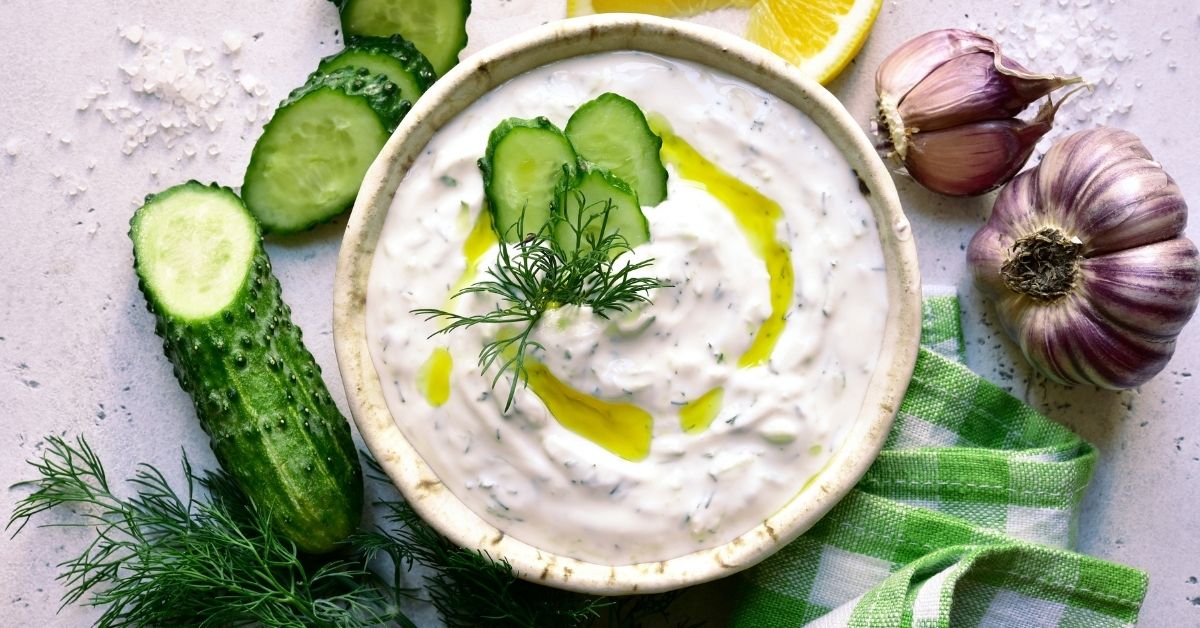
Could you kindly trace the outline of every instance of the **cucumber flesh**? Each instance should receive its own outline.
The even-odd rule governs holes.
[[[149,197],[131,220],[135,272],[179,383],[190,396],[219,463],[256,506],[270,511],[274,527],[305,553],[329,553],[358,528],[363,501],[362,475],[347,421],[333,403],[313,357],[304,346],[261,243],[259,227],[232,190],[190,182]]]
[[[252,153],[242,190],[246,203],[266,230],[281,233],[298,232],[330,219],[346,210],[353,203],[368,168],[389,137],[389,131],[365,99],[328,87],[322,87],[280,107],[265,128]]]
[[[485,156],[478,162],[483,175],[485,193],[493,219],[493,226],[501,241],[510,243],[519,242],[528,234],[538,232],[549,220],[560,180],[564,175],[573,176],[576,170],[577,156],[570,142],[562,132],[545,117],[529,120],[510,117],[491,131]]]
[[[140,266],[143,270],[144,289],[150,293],[164,311],[180,320],[189,321],[209,318],[225,308],[236,296],[244,283],[252,259],[259,247],[257,229],[254,220],[232,193],[213,193],[210,188],[186,185],[174,188],[156,196],[156,211],[140,213],[132,231],[136,249],[143,252]]]
[[[401,98],[413,104],[425,92],[436,78],[433,68],[425,57],[411,43],[398,35],[390,37],[364,37],[355,39],[354,43],[341,52],[325,58],[320,62],[317,71],[327,73],[346,67],[365,68],[373,75],[382,75],[399,87]]]
[[[574,176],[563,176],[558,187],[558,209],[561,219],[556,223],[554,237],[557,243],[566,251],[589,251],[595,242],[614,233],[619,233],[631,249],[650,240],[649,224],[643,212],[636,192],[626,183],[608,171],[589,165]]]
[[[428,59],[439,76],[443,75],[458,62],[458,53],[467,45],[466,22],[470,12],[470,0],[344,0],[341,5],[342,26],[348,42],[353,43],[353,36],[387,36],[398,34],[411,41]]]
[[[634,188],[643,204],[656,207],[667,195],[667,173],[660,156],[662,141],[650,128],[643,112],[634,102],[617,94],[609,92],[581,105],[569,119],[565,131],[581,158],[611,172]]]

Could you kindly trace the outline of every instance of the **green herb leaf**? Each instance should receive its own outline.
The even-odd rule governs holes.
[[[97,624],[101,627],[131,625],[233,625],[292,626],[300,624],[331,625],[377,625],[391,622],[414,626],[399,610],[398,600],[406,592],[388,586],[370,571],[360,557],[336,559],[315,566],[299,553],[292,543],[274,533],[269,513],[257,508],[222,471],[196,475],[185,455],[182,462],[186,488],[181,497],[154,466],[142,464],[129,482],[136,492],[129,498],[114,493],[100,460],[82,437],[73,444],[52,435],[41,460],[30,461],[41,477],[23,484],[37,489],[19,502],[7,526],[19,534],[32,517],[60,505],[78,509],[75,522],[48,525],[88,529],[92,539],[79,556],[61,563],[58,579],[67,587],[62,606],[84,599],[84,604],[105,608]],[[207,501],[195,498],[197,485],[209,494]]]
[[[540,229],[512,246],[500,245],[497,263],[486,271],[488,278],[458,291],[452,298],[470,294],[490,294],[499,298],[495,308],[481,315],[465,316],[440,309],[422,308],[411,311],[429,320],[441,318],[450,322],[434,335],[482,324],[513,326],[517,330],[484,344],[477,362],[484,373],[498,362],[499,368],[492,382],[493,388],[505,372],[513,373],[504,410],[511,408],[519,382],[527,381],[526,361],[530,351],[545,348],[531,338],[532,331],[546,311],[565,305],[589,306],[595,315],[608,319],[614,313],[629,311],[633,304],[649,301],[649,291],[673,285],[657,278],[639,276],[637,272],[653,264],[653,259],[621,264],[619,259],[631,250],[625,238],[617,231],[608,229],[609,216],[613,208],[611,200],[603,201],[603,209],[593,212],[579,193],[577,215],[573,218],[554,213]],[[561,224],[569,226],[571,247],[564,247],[553,235]],[[523,233],[523,216],[514,227]]]

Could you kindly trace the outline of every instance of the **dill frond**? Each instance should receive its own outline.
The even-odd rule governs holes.
[[[653,260],[619,263],[621,257],[632,250],[627,241],[618,231],[608,229],[609,216],[613,208],[611,199],[588,206],[582,194],[577,193],[579,211],[572,217],[553,213],[547,223],[511,247],[500,245],[497,263],[486,270],[486,279],[458,291],[451,298],[472,294],[490,294],[498,299],[495,308],[483,314],[466,316],[440,309],[420,308],[411,312],[428,320],[443,319],[448,323],[430,337],[481,324],[512,326],[516,330],[483,344],[477,364],[485,374],[493,365],[500,364],[491,384],[494,388],[505,372],[511,372],[510,385],[504,410],[511,408],[519,383],[527,381],[526,359],[531,351],[544,348],[530,336],[546,311],[565,305],[589,306],[595,315],[606,319],[616,313],[629,311],[635,303],[649,301],[650,290],[673,285],[657,278],[639,276],[637,272],[653,264]],[[568,246],[564,246],[554,235],[560,225],[568,226]],[[523,215],[514,228],[523,233]]]
[[[18,503],[7,525],[18,535],[34,516],[56,507],[73,507],[77,517],[70,522],[46,525],[84,529],[90,533],[90,541],[79,555],[60,564],[59,580],[66,588],[61,604],[80,602],[104,609],[97,623],[100,627],[134,625],[231,625],[292,626],[299,625],[358,626],[394,623],[408,627],[414,626],[399,610],[398,601],[405,592],[380,580],[360,557],[335,558],[316,565],[274,531],[269,513],[256,507],[224,472],[195,473],[185,454],[183,458],[184,491],[176,491],[156,467],[141,464],[129,482],[135,493],[127,498],[114,493],[100,459],[81,436],[73,444],[52,435],[41,459],[30,462],[40,477],[22,484],[36,489]],[[208,497],[199,499],[197,488]]]

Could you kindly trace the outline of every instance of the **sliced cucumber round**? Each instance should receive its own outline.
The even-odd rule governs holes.
[[[247,205],[266,231],[280,233],[292,233],[304,230],[331,219],[352,205],[367,170],[410,105],[400,97],[399,87],[381,75],[370,75],[366,69],[342,68],[327,74],[319,72],[281,104],[254,147],[241,192]]]
[[[459,53],[467,44],[466,22],[470,12],[470,0],[342,0],[340,4],[342,24],[348,43],[354,43],[353,36],[377,37],[398,34],[413,42],[431,63],[439,76],[443,75],[457,63]]]
[[[648,206],[655,206],[666,198],[668,174],[659,155],[663,140],[651,130],[643,112],[633,101],[614,93],[609,92],[581,105],[569,119],[565,132],[581,158],[611,172],[634,188],[641,202]]]
[[[610,172],[586,163],[576,175],[563,175],[558,185],[556,206],[560,219],[556,222],[553,238],[566,251],[589,251],[596,242],[614,233],[621,235],[630,249],[650,240],[649,224],[643,212],[636,192],[625,182]]]
[[[498,125],[490,134],[485,156],[478,162],[483,175],[485,193],[493,219],[493,226],[502,242],[520,242],[527,234],[538,232],[549,220],[560,179],[564,176],[575,176],[577,156],[570,142],[560,129],[543,116],[533,119],[509,118]]]
[[[348,424],[331,399],[314,358],[304,346],[261,243],[260,229],[236,195],[230,189],[190,182],[151,196],[132,218],[130,230],[139,285],[156,320],[155,327],[181,386],[190,396],[219,463],[258,507],[270,511],[273,526],[305,553],[332,552],[358,527],[363,499],[362,477]]]
[[[437,77],[430,63],[414,45],[399,35],[388,37],[365,37],[355,38],[354,42],[341,52],[323,59],[316,70],[322,73],[330,73],[338,69],[349,67],[364,68],[371,74],[383,75],[398,86],[403,99],[413,103],[425,92]]]

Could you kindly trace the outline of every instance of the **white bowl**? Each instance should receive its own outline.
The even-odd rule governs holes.
[[[337,267],[334,303],[334,330],[337,358],[355,422],[367,446],[402,493],[422,517],[455,543],[507,559],[521,577],[552,586],[595,594],[647,593],[674,589],[726,576],[757,563],[811,527],[855,485],[881,450],[913,371],[920,332],[920,285],[915,247],[889,173],[859,125],[829,92],[768,51],[720,31],[659,18],[611,14],[555,22],[497,44],[466,60],[440,80],[419,100],[368,171],[347,227]],[[368,347],[364,314],[369,272],[379,236],[398,184],[434,133],[480,96],[517,75],[560,59],[613,50],[638,50],[691,61],[717,69],[775,94],[809,116],[832,139],[867,187],[885,257],[889,308],[882,350],[858,417],[823,470],[800,490],[807,478],[798,479],[794,498],[770,518],[724,545],[657,562],[614,566],[587,562],[551,553],[510,537],[472,512],[439,479],[408,442],[389,412]]]

